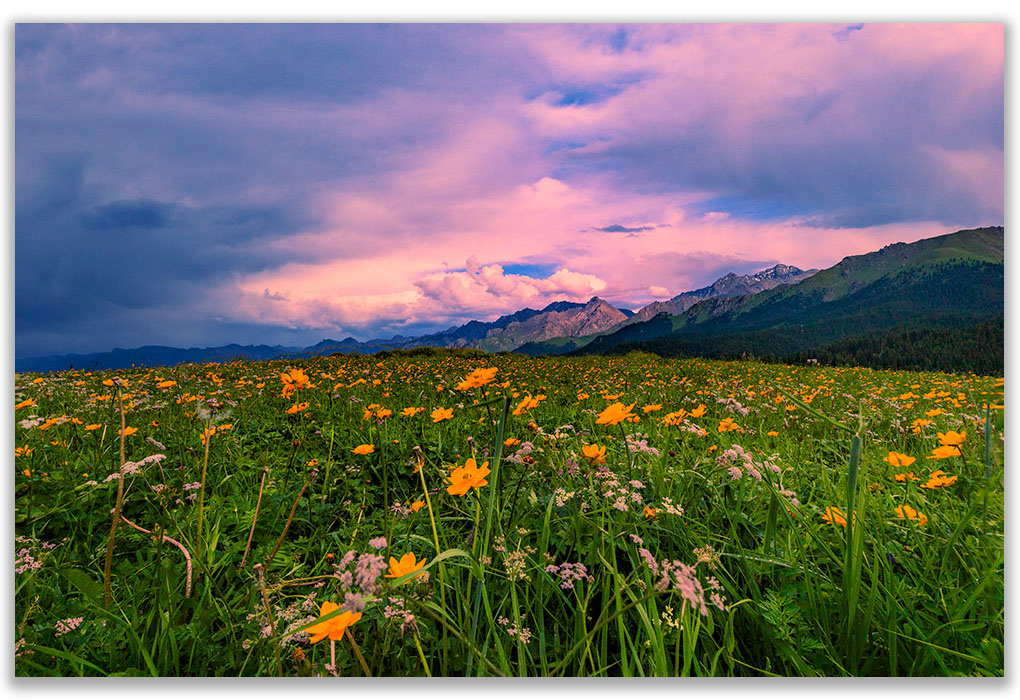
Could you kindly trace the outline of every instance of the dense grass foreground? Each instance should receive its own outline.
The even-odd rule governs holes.
[[[435,354],[331,357],[293,363],[230,363],[108,373],[73,372],[16,378],[16,674],[21,675],[962,675],[1002,675],[1004,607],[1002,380],[980,377],[733,362],[667,361],[646,357],[556,359]]]

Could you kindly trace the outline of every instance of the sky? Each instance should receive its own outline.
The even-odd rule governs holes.
[[[1004,37],[1002,24],[767,24],[17,25],[14,35],[15,141],[15,356],[24,357],[147,345],[210,346],[234,342],[305,346],[324,338],[411,336],[560,300],[585,301],[594,295],[631,309],[708,284],[726,273],[748,274],[778,263],[823,269],[850,255],[972,227],[1004,224]]]

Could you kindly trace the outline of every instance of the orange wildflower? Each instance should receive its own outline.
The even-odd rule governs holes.
[[[718,431],[721,433],[735,430],[740,431],[741,429],[739,425],[735,422],[733,418],[728,417],[721,420],[718,427]]]
[[[498,370],[494,367],[484,369],[480,368],[476,369],[457,385],[457,390],[468,390],[481,387],[493,381]]]
[[[616,425],[623,421],[635,417],[631,412],[636,404],[636,402],[626,406],[619,402],[610,405],[600,413],[596,421],[596,424]]]
[[[310,626],[307,630],[312,636],[309,642],[314,644],[328,637],[331,641],[340,641],[348,627],[359,621],[363,614],[346,611],[341,614],[319,623]],[[322,604],[320,611],[320,617],[336,611],[340,606],[334,603],[327,601]]]
[[[426,560],[417,562],[414,552],[409,552],[401,557],[399,561],[392,555],[389,560],[389,573],[386,574],[385,578],[398,578],[404,575],[420,570],[424,567]],[[419,578],[426,573],[422,572],[413,578]]]
[[[208,438],[212,436],[216,433],[216,428],[217,427],[213,426],[203,430],[203,433],[201,437],[201,444],[204,445],[206,444]]]
[[[845,513],[840,509],[836,507],[831,507],[827,506],[825,512],[821,519],[828,524],[835,524],[843,527],[847,527],[847,521]]]
[[[962,454],[958,446],[951,445],[944,445],[933,449],[932,454],[927,459],[931,460],[934,459],[943,459],[961,456]]]
[[[368,420],[374,418],[378,420],[383,420],[392,415],[392,410],[380,406],[376,404],[372,404],[366,408],[363,415],[363,420]]]
[[[538,406],[540,402],[540,397],[532,397],[531,394],[527,394],[520,404],[511,412],[515,416],[520,416],[522,413]]]
[[[897,506],[895,510],[898,518],[903,519],[916,520],[921,527],[926,524],[928,520],[927,516],[917,511],[908,505],[903,505]]]
[[[951,485],[957,482],[958,476],[954,475],[950,476],[946,475],[943,470],[937,470],[931,474],[927,482],[921,485],[920,488],[935,489]]]
[[[452,419],[453,415],[453,410],[439,407],[431,412],[431,416],[433,420],[433,423],[437,423],[446,420]]]
[[[952,446],[957,447],[962,444],[966,439],[966,431],[959,432],[953,431],[948,431],[945,433],[937,433],[938,441],[941,446]]]
[[[671,412],[665,415],[661,420],[663,425],[672,426],[679,426],[683,424],[683,420],[687,413],[684,409],[680,409],[677,411]]]
[[[891,451],[890,451],[885,459],[887,463],[894,467],[908,467],[916,461],[916,458],[903,454]]]
[[[365,455],[370,454],[374,452],[374,445],[370,444],[361,444],[353,449],[352,452],[354,454],[361,455]]]
[[[582,453],[585,459],[593,466],[604,463],[605,461],[606,447],[594,444],[590,445],[582,445]]]
[[[922,419],[916,419],[911,423],[912,429],[913,434],[920,434],[923,427],[924,427],[932,423],[932,420]]]
[[[306,388],[310,386],[310,380],[303,370],[298,368],[294,368],[286,372],[281,374],[280,379],[283,384],[282,396],[286,398],[296,391]]]
[[[449,494],[461,496],[467,493],[472,487],[477,488],[487,484],[485,477],[491,473],[488,467],[489,462],[484,462],[479,468],[473,458],[468,458],[463,467],[455,468],[447,480],[450,484],[447,489]]]

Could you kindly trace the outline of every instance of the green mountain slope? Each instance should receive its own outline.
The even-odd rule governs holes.
[[[1003,317],[1004,302],[1003,228],[996,227],[963,231],[907,244],[896,244],[866,255],[850,257],[802,282],[743,297],[706,300],[678,316],[660,316],[595,339],[574,353],[617,353],[640,349],[664,355],[694,355],[714,357],[738,357],[747,355],[775,359],[789,359],[828,348],[842,340],[856,337],[859,348],[872,347],[865,341],[868,335],[919,330],[970,328]],[[924,337],[931,346],[949,343],[951,335],[935,333]],[[997,371],[994,359],[988,359],[987,371]],[[988,353],[989,358],[1001,357],[1001,347]],[[864,350],[857,354],[866,360]]]

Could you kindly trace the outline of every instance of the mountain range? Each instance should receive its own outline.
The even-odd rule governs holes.
[[[826,270],[804,270],[781,264],[751,275],[727,274],[708,286],[650,304],[636,311],[617,308],[597,296],[584,303],[556,301],[539,310],[525,308],[490,322],[473,321],[429,335],[363,341],[326,339],[306,348],[259,345],[230,345],[212,348],[179,348],[153,346],[86,355],[63,355],[16,359],[16,371],[46,372],[69,369],[103,369],[239,359],[260,360],[340,353],[370,353],[415,348],[475,348],[489,352],[511,351],[531,355],[556,354],[602,354],[644,350],[665,356],[756,357],[793,361],[817,354],[824,360],[893,366],[905,363],[916,368],[994,370],[1002,365],[1002,321],[1004,306],[1004,231],[1002,226],[962,231],[906,244],[898,243],[869,254],[848,257]],[[986,356],[981,348],[989,343],[994,346]],[[926,355],[918,344],[936,352]]]
[[[599,336],[573,352],[616,354],[640,349],[664,356],[694,355],[723,358],[748,356],[785,361],[808,359],[906,369],[931,369],[1001,373],[1003,364],[1004,266],[1004,228],[993,227],[967,230],[905,244],[892,244],[872,253],[844,258],[841,262],[792,285],[784,285],[754,294],[706,299],[678,315],[660,314],[642,323],[630,325]]]
[[[731,272],[717,280],[713,284],[696,290],[684,292],[668,300],[653,302],[641,309],[629,320],[627,324],[647,321],[662,312],[671,315],[680,314],[695,305],[709,298],[741,296],[767,290],[783,284],[794,284],[816,273],[817,269],[804,271],[792,266],[780,264],[752,275],[739,276]]]

